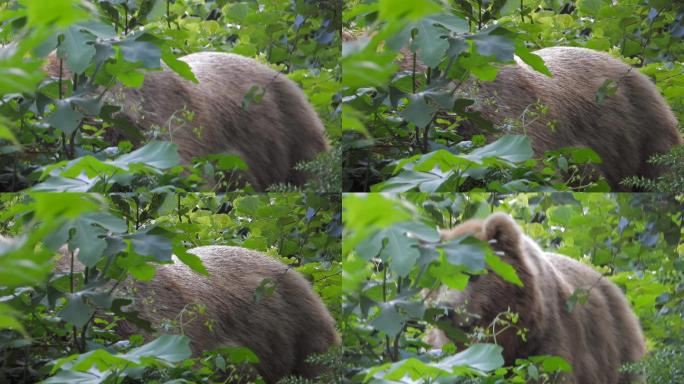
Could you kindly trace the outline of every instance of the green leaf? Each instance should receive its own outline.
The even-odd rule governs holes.
[[[376,230],[384,228],[398,222],[408,220],[412,215],[396,202],[396,201],[381,194],[367,194],[365,195],[351,195],[345,196],[343,218],[345,225],[345,240],[343,244],[345,254],[349,253],[360,241],[376,232]]]
[[[396,336],[403,328],[406,319],[407,318],[398,312],[396,306],[390,303],[381,303],[382,308],[379,316],[378,316],[371,321],[371,325],[376,329],[392,337]]]
[[[572,372],[572,367],[566,360],[561,357],[557,356],[531,356],[530,360],[536,363],[542,362],[542,367],[544,372]]]
[[[241,347],[233,347],[229,348],[224,348],[216,350],[222,354],[229,356],[228,359],[231,363],[235,364],[254,363],[258,363],[259,359],[254,352],[252,352],[249,348]]]
[[[58,315],[65,321],[79,328],[84,326],[88,321],[95,311],[95,308],[85,303],[81,294],[74,294],[66,293],[65,297],[68,303],[59,311]]]
[[[518,135],[504,135],[499,139],[483,147],[479,148],[464,156],[464,157],[473,161],[481,162],[487,158],[496,158],[511,162],[520,162],[525,161],[533,157],[534,153],[531,146],[531,141],[528,136]]]
[[[520,10],[520,0],[506,0],[505,3],[500,10],[501,17],[502,16],[507,16],[511,15]]]
[[[490,60],[485,56],[480,55],[475,52],[471,52],[469,56],[460,55],[458,59],[460,65],[472,72],[472,74],[482,81],[491,81],[495,80],[498,72],[498,68],[491,64]]]
[[[553,76],[549,69],[545,65],[543,59],[539,56],[531,52],[523,42],[516,42],[515,49],[516,55],[536,71],[541,73],[547,76],[551,77]]]
[[[81,27],[77,25],[69,27],[69,28],[63,32],[64,38],[62,43],[58,48],[58,52],[60,53],[64,52],[66,56],[66,62],[69,68],[76,74],[82,74],[87,68],[95,54],[95,49],[92,44],[87,44],[95,39],[94,37],[88,33],[81,32]]]
[[[418,31],[412,44],[412,48],[417,51],[422,61],[429,67],[433,68],[437,66],[443,58],[449,44],[442,36],[446,34],[446,31],[442,29],[436,28],[433,21],[426,18],[415,24],[415,27]]]
[[[355,248],[357,255],[365,260],[369,261],[378,255],[382,249],[384,236],[384,229],[371,236],[366,237],[361,241],[358,244]]]
[[[509,38],[505,36],[492,34],[488,32],[480,32],[474,35],[472,38],[479,54],[486,57],[491,56],[496,57],[497,61],[506,62],[513,61],[515,48],[514,42]]]
[[[387,243],[380,253],[382,260],[389,260],[391,270],[401,277],[407,276],[415,264],[419,257],[420,253],[417,247],[417,241],[413,239],[408,238],[404,229],[400,227],[391,227],[385,231],[384,237],[387,239]]]
[[[606,79],[601,85],[597,91],[595,95],[595,100],[598,105],[603,105],[606,97],[610,97],[615,96],[618,90],[618,82],[612,79]]]
[[[0,330],[12,330],[20,333],[26,337],[29,336],[25,329],[21,323],[17,318],[19,317],[19,313],[10,306],[0,302]]]
[[[79,249],[78,260],[88,267],[93,267],[102,257],[107,244],[103,237],[107,233],[104,229],[93,226],[91,221],[76,219],[70,227],[76,230],[73,237],[70,241],[70,249]]]
[[[432,120],[433,114],[438,111],[438,108],[427,103],[424,96],[420,95],[409,95],[410,102],[408,106],[401,112],[401,116],[406,120],[414,124],[419,128],[424,129]]]
[[[559,206],[555,206],[548,209],[547,212],[550,224],[565,226],[569,225],[572,219],[575,215],[575,210],[571,206],[565,205],[561,205]]]
[[[172,247],[171,240],[166,237],[158,235],[145,233],[136,233],[128,237],[130,240],[134,251],[139,255],[152,257],[158,262],[164,263],[172,261]]]
[[[0,94],[21,93],[33,94],[37,86],[44,76],[37,68],[40,63],[28,64],[6,60],[0,60]]]
[[[103,384],[111,374],[111,372],[101,372],[94,370],[87,372],[76,372],[68,370],[60,370],[57,374],[41,382],[43,384]]]
[[[188,358],[191,356],[190,341],[186,336],[172,335],[163,335],[152,341],[142,346],[134,349],[125,354],[121,355],[122,358],[138,363],[145,358],[153,358],[157,360],[162,360],[171,363],[179,362]]]
[[[253,299],[255,304],[259,303],[262,299],[267,298],[273,295],[276,289],[277,285],[276,281],[269,277],[262,279],[258,286],[256,288],[253,295]]]
[[[161,56],[162,56],[160,48],[152,43],[147,41],[143,41],[128,39],[118,43],[124,60],[133,63],[140,63],[145,68],[152,69],[161,68]]]
[[[419,187],[425,183],[430,183],[443,181],[445,179],[439,175],[428,173],[412,171],[402,171],[400,174],[387,180],[372,187],[372,192],[389,192],[393,193],[409,191]]]
[[[380,0],[379,7],[380,20],[395,20],[399,19],[406,20],[417,20],[423,16],[441,11],[441,6],[435,2],[430,0],[397,1],[397,0]]]
[[[508,263],[504,262],[502,259],[490,252],[489,251],[485,257],[485,261],[492,271],[504,279],[504,280],[514,284],[520,287],[525,286],[518,276],[514,267]]]
[[[205,276],[208,276],[208,272],[206,268],[202,263],[201,259],[196,255],[186,251],[188,250],[180,243],[176,244],[174,243],[172,248],[175,256],[194,271],[199,273]]]
[[[588,15],[593,15],[597,14],[601,7],[608,4],[608,0],[578,0],[576,5],[578,10],[581,14]]]
[[[229,4],[224,7],[224,11],[227,16],[232,20],[240,22],[244,21],[253,11],[248,3],[244,2],[239,2],[237,3]]]
[[[589,290],[582,288],[576,288],[571,295],[567,298],[565,303],[567,311],[570,313],[574,310],[574,307],[578,304],[583,305],[581,304],[586,304],[589,294]]]
[[[193,83],[197,84],[200,83],[192,71],[191,67],[185,62],[181,60],[178,60],[171,50],[170,48],[165,47],[162,51],[162,59],[167,66],[182,77],[193,82]]]
[[[449,370],[456,366],[467,366],[482,371],[490,371],[502,367],[504,363],[502,353],[504,349],[500,346],[492,344],[474,344],[467,349],[453,356],[443,359],[435,366]]]
[[[242,101],[242,111],[248,111],[249,105],[253,103],[257,104],[261,103],[266,92],[266,88],[262,86],[258,85],[253,85],[245,94]]]
[[[341,64],[343,69],[342,86],[352,89],[373,86],[384,86],[396,71],[397,65],[393,62],[397,54],[390,51],[381,53],[364,50],[364,51],[346,56],[342,60]]]
[[[469,236],[464,238],[459,238],[440,246],[444,250],[447,260],[452,264],[458,266],[465,266],[469,271],[474,272],[484,270],[486,250],[488,247],[487,243]]]
[[[180,165],[180,157],[178,153],[177,145],[169,142],[161,141],[152,141],[144,146],[128,154],[122,155],[111,164],[125,168],[132,164],[141,164],[160,169],[165,169]]]
[[[87,18],[88,14],[79,6],[80,2],[75,0],[46,1],[42,0],[21,0],[20,3],[26,6],[27,12],[27,26],[43,28],[45,26],[54,24],[58,27],[66,27],[77,20]]]
[[[55,100],[56,111],[47,119],[48,124],[53,127],[60,130],[67,135],[71,135],[78,127],[84,115],[73,109],[70,103],[65,100]]]

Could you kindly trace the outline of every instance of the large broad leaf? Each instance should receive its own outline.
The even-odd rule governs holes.
[[[124,369],[139,366],[139,367],[158,366],[160,362],[168,365],[190,358],[191,352],[189,345],[189,340],[186,336],[168,335],[163,335],[151,342],[134,349],[125,354],[112,354],[104,349],[97,349],[81,355],[73,355],[57,360],[53,368],[53,372],[61,368],[58,374],[48,379],[43,383],[99,383],[107,381],[114,374],[119,375]],[[82,372],[86,372],[91,380],[86,379]]]
[[[248,348],[242,347],[228,347],[215,350],[223,355],[228,357],[228,361],[235,364],[253,363],[257,363],[260,361],[256,354]]]
[[[416,20],[426,15],[440,12],[442,7],[436,2],[429,0],[395,1],[397,0],[381,0],[379,6],[379,11],[380,19],[384,21],[390,21],[399,19],[404,20]]]
[[[137,233],[130,236],[131,243],[135,252],[140,255],[153,257],[160,262],[168,262],[172,260],[172,245],[170,240],[166,237],[152,234],[142,233]]]
[[[0,303],[0,330],[4,330],[6,329],[11,330],[22,333],[24,336],[28,336],[21,322],[17,319],[18,315],[17,311],[11,307],[3,303]]]
[[[102,257],[107,246],[104,236],[108,230],[113,232],[122,233],[126,231],[127,227],[125,222],[122,218],[106,212],[94,212],[85,214],[66,225],[70,229],[75,229],[74,235],[70,242],[71,248],[75,249],[79,249],[78,259],[86,266],[91,267],[95,265]]]
[[[392,270],[400,276],[406,276],[414,266],[420,256],[420,252],[417,247],[418,241],[437,242],[439,239],[439,235],[435,229],[420,223],[408,222],[394,224],[390,227],[379,231],[371,236],[367,237],[356,246],[357,254],[364,259],[368,260],[379,255],[383,261],[389,261],[389,265]]]
[[[486,242],[481,241],[472,237],[465,237],[456,239],[441,246],[445,253],[447,260],[452,264],[458,266],[465,266],[469,271],[476,272],[484,269],[485,263],[485,256],[489,248]]]
[[[179,362],[190,357],[191,351],[189,344],[189,340],[186,336],[172,335],[163,335],[153,341],[142,346],[134,349],[123,355],[121,357],[134,362],[138,363],[147,358],[152,358],[165,361],[171,363]]]
[[[162,53],[159,47],[148,41],[143,41],[127,39],[119,44],[124,60],[133,63],[141,63],[144,68],[152,69],[161,68],[161,61]]]
[[[494,56],[498,61],[507,62],[514,60],[514,44],[512,40],[506,36],[480,33],[473,36],[472,39],[475,43],[478,53],[483,56]]]
[[[342,59],[343,76],[342,81],[342,85],[351,89],[356,89],[364,87],[378,87],[383,86],[388,83],[390,79],[396,71],[397,67],[394,61],[396,53],[389,51],[380,53],[368,50],[348,55]]]
[[[487,158],[496,158],[511,162],[518,162],[525,161],[533,157],[534,153],[531,146],[531,141],[528,136],[516,135],[504,135],[499,139],[483,147],[476,149],[464,157],[474,161],[481,162]]]
[[[407,276],[414,266],[420,255],[417,245],[417,241],[406,236],[406,231],[400,227],[393,226],[385,230],[384,237],[388,241],[380,253],[382,260],[389,260],[389,265],[392,271],[396,273],[399,277]]]
[[[434,182],[440,182],[445,181],[443,177],[437,174],[412,171],[402,171],[400,174],[372,187],[372,191],[377,192],[381,191],[384,192],[404,192],[412,190],[420,186],[425,183]]]
[[[410,102],[406,108],[400,113],[405,120],[414,124],[421,129],[426,127],[432,120],[433,114],[438,111],[438,107],[427,103],[425,97],[422,95],[409,95]]]
[[[23,93],[32,94],[44,76],[38,69],[39,63],[23,63],[19,58],[12,60],[0,60],[0,94],[19,93]]]
[[[457,366],[464,366],[476,369],[482,371],[490,371],[502,367],[504,363],[502,353],[503,347],[493,344],[474,344],[467,349],[453,356],[448,357],[440,361],[437,365],[437,367],[450,370]]]
[[[96,371],[82,372],[77,372],[65,370],[60,370],[57,374],[41,382],[41,383],[46,384],[100,384],[106,381],[110,373]]]
[[[605,5],[610,4],[609,0],[578,0],[576,4],[579,12],[583,15],[593,15],[597,14],[600,9]]]
[[[549,69],[545,66],[543,59],[539,56],[531,52],[526,46],[524,42],[520,41],[516,43],[516,55],[535,70],[550,77],[553,76]]]
[[[429,67],[434,68],[440,63],[449,45],[448,41],[442,36],[446,34],[446,30],[439,28],[434,25],[434,22],[428,19],[424,19],[417,23],[415,27],[418,31],[413,42],[412,49],[417,50],[422,61]]]
[[[513,266],[505,262],[495,255],[490,252],[485,256],[485,260],[487,264],[494,272],[505,280],[514,284],[518,286],[523,287],[524,285],[518,276]]]
[[[201,259],[197,255],[187,252],[187,250],[182,244],[178,243],[173,245],[173,251],[175,256],[194,271],[206,276],[209,274],[206,268],[202,263]]]
[[[371,321],[371,325],[376,329],[392,337],[396,336],[403,328],[408,317],[404,314],[397,310],[397,307],[391,303],[381,303],[382,308],[379,316],[378,316]]]
[[[61,131],[67,135],[71,135],[78,127],[84,115],[74,109],[69,102],[65,100],[55,100],[56,110],[47,120],[49,125]]]
[[[353,195],[345,196],[344,206],[345,240],[342,245],[344,254],[349,253],[361,241],[369,236],[373,235],[376,231],[397,222],[409,220],[412,214],[395,200],[381,194]]]
[[[37,184],[31,188],[32,191],[43,192],[88,192],[96,184],[97,180],[92,180],[70,179],[56,176],[52,176],[47,178],[44,182]]]
[[[464,33],[468,31],[468,25],[465,20],[454,15],[440,13],[427,16],[412,26],[418,31],[413,44],[413,48],[418,50],[421,59],[429,67],[434,68],[439,64],[450,45],[445,36],[450,32]]]
[[[476,165],[478,165],[471,160],[467,156],[455,154],[443,149],[439,149],[439,150],[422,155],[414,167],[414,170],[427,172],[430,171],[437,167],[444,172],[455,170],[466,170]]]
[[[103,253],[107,246],[104,236],[106,232],[103,228],[93,226],[91,222],[77,219],[71,226],[76,231],[70,241],[70,250],[79,249],[78,259],[85,265],[92,268],[102,257]]]
[[[180,157],[178,153],[177,145],[169,142],[161,141],[151,141],[150,143],[128,154],[124,155],[113,161],[113,164],[124,168],[131,164],[142,164],[160,169],[165,169],[180,165]]]
[[[66,62],[68,66],[74,73],[81,74],[86,70],[92,59],[95,54],[95,49],[92,44],[87,44],[95,40],[94,36],[87,32],[82,32],[80,27],[76,26],[71,26],[63,32],[64,38],[58,49],[61,58],[66,57]]]
[[[192,71],[189,65],[185,62],[177,59],[173,53],[170,48],[162,50],[162,58],[165,64],[174,71],[184,78],[198,84],[199,82]]]
[[[43,28],[48,25],[54,24],[58,27],[65,27],[74,22],[80,19],[84,19],[88,17],[88,13],[78,6],[81,1],[73,0],[47,1],[42,0],[23,0],[22,3],[27,8],[27,26]]]
[[[82,294],[71,294],[67,293],[66,295],[67,303],[58,314],[63,320],[79,328],[85,325],[95,311],[96,309],[84,302]]]
[[[375,378],[374,383],[421,383],[426,382],[430,378],[436,378],[449,375],[449,371],[438,368],[431,364],[422,361],[416,358],[408,358],[392,364],[386,364],[374,367],[369,370],[365,377],[364,382],[369,382],[371,378]],[[408,381],[407,378],[410,378],[414,381]]]

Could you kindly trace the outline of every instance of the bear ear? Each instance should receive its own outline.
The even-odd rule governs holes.
[[[475,219],[471,219],[458,225],[455,227],[448,229],[439,229],[439,232],[441,241],[447,241],[466,236],[470,235],[478,237],[482,231],[483,225],[483,221]]]
[[[520,245],[522,238],[522,233],[520,228],[513,218],[504,213],[499,212],[493,214],[486,219],[483,230],[484,240],[489,241],[494,249],[502,251],[509,256],[516,257],[520,254]]]

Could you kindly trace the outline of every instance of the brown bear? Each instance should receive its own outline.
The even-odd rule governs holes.
[[[515,56],[516,65],[502,65],[495,80],[490,82],[469,80],[459,88],[461,97],[472,98],[477,102],[470,108],[499,128],[506,127],[508,121],[526,117],[523,126],[516,127],[513,133],[529,135],[535,155],[541,156],[547,151],[567,147],[590,147],[601,157],[602,161],[597,167],[613,190],[620,191],[629,190],[619,182],[630,176],[658,177],[663,169],[646,162],[652,155],[666,152],[675,146],[683,143],[676,118],[654,84],[636,69],[605,53],[583,48],[569,47],[550,47],[533,52],[542,58],[553,76],[549,77],[534,70]],[[465,122],[461,128],[466,136],[476,133],[485,134],[489,141],[503,134],[505,128],[494,133],[478,128],[471,122]],[[618,87],[616,93],[605,97],[601,103],[596,101],[596,96],[603,83],[609,80]],[[413,54],[404,49],[399,65],[403,71],[413,71]],[[548,107],[548,113],[537,116],[525,116],[537,103]],[[427,67],[418,60],[417,71],[426,71]]]
[[[563,383],[584,384],[605,384],[630,383],[633,378],[619,372],[621,364],[638,361],[645,352],[645,341],[638,321],[620,289],[606,278],[589,267],[565,256],[542,251],[534,241],[522,234],[521,229],[511,217],[503,213],[494,213],[485,220],[471,220],[441,233],[444,241],[471,235],[492,245],[492,250],[515,269],[524,286],[522,287],[507,282],[493,272],[473,276],[463,292],[443,288],[430,294],[430,299],[452,308],[464,308],[469,315],[452,314],[450,318],[455,326],[467,331],[476,326],[488,327],[497,315],[509,309],[520,316],[517,325],[496,336],[496,343],[502,346],[505,363],[513,366],[515,359],[536,355],[554,355],[562,357],[572,365],[572,372],[565,376]],[[576,289],[587,290],[587,301],[568,309],[566,302]],[[438,348],[449,341],[443,331],[435,329],[426,340]],[[527,328],[526,341],[516,334],[516,329]]]
[[[302,185],[308,176],[294,169],[296,163],[312,160],[316,155],[329,149],[323,125],[303,93],[295,83],[282,74],[252,59],[233,54],[214,52],[198,52],[179,58],[190,66],[199,83],[188,81],[166,67],[161,71],[146,73],[143,85],[139,88],[114,87],[109,97],[114,103],[122,106],[122,114],[133,122],[142,131],[149,131],[154,127],[161,127],[166,139],[177,144],[182,159],[186,164],[195,156],[226,153],[240,156],[248,166],[246,180],[258,191],[262,191],[272,184],[289,182],[294,185]],[[53,51],[45,68],[49,76],[59,76],[60,61]],[[243,101],[253,87],[264,93],[261,101],[252,101],[243,109]],[[183,118],[184,110],[195,114],[191,121]]]
[[[203,246],[188,251],[199,256],[209,273],[208,277],[198,275],[184,264],[178,262],[158,266],[155,277],[151,281],[145,282],[129,279],[122,287],[136,300],[131,306],[157,328],[165,324],[184,323],[176,329],[189,337],[194,355],[199,355],[202,351],[225,346],[240,346],[250,348],[260,359],[257,370],[267,383],[275,383],[289,374],[311,379],[321,373],[321,367],[304,361],[311,355],[323,353],[341,342],[334,321],[320,298],[312,289],[310,285],[298,272],[279,262],[258,252],[238,247],[220,246]],[[275,285],[274,292],[257,300],[254,294],[265,278]],[[72,260],[64,246],[60,251],[63,255],[57,262],[56,271],[68,271]],[[193,319],[192,304],[205,305],[205,314]],[[130,330],[128,324],[124,324],[124,334]]]
[[[516,65],[503,66],[493,82],[478,82],[479,93],[475,96],[479,100],[474,109],[480,111],[484,118],[499,126],[507,119],[513,119],[523,116],[527,108],[538,102],[548,107],[548,113],[530,121],[518,132],[530,136],[535,154],[541,156],[546,151],[563,147],[578,146],[591,148],[603,159],[598,168],[614,190],[626,190],[620,183],[625,178],[631,176],[657,177],[662,170],[646,161],[653,155],[666,152],[676,145],[682,145],[682,138],[677,128],[678,123],[668,105],[652,82],[637,70],[605,53],[583,48],[563,47],[553,47],[539,50],[534,53],[541,57],[554,77],[548,77],[532,69],[516,57]],[[596,94],[606,80],[612,80],[617,87],[617,92],[611,96],[606,96],[602,103],[596,102]]]

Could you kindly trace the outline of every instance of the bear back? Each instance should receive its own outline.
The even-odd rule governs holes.
[[[141,88],[115,87],[105,95],[108,101],[122,107],[121,114],[133,123],[143,133],[155,129],[160,132],[154,134],[177,144],[181,158],[187,165],[193,157],[214,154],[230,154],[240,156],[248,166],[248,172],[239,176],[245,179],[232,184],[239,185],[247,181],[258,191],[264,191],[269,185],[280,183],[303,184],[309,176],[293,168],[298,162],[313,160],[317,154],[330,150],[323,124],[299,87],[284,75],[253,59],[234,54],[215,52],[198,52],[179,58],[189,65],[198,81],[197,84],[183,78],[165,66],[159,71],[147,72]],[[50,75],[59,76],[59,58],[52,52],[44,69]],[[128,138],[139,146],[140,136],[132,137],[121,130],[115,130],[109,135],[113,142]],[[261,100],[249,100],[248,94],[263,94]],[[63,77],[70,75],[63,67]]]

